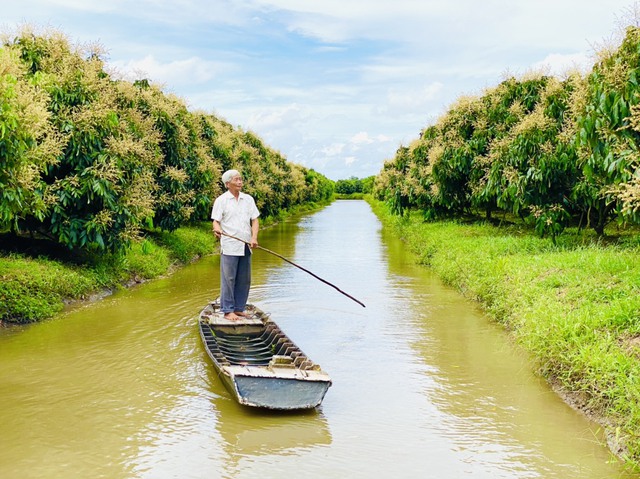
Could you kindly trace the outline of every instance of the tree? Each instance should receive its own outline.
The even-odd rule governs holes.
[[[640,176],[640,157],[638,151],[640,136],[637,111],[640,98],[640,27],[629,27],[621,45],[616,51],[604,51],[584,84],[584,88],[577,91],[574,97],[577,120],[576,146],[578,153],[578,165],[582,173],[582,178],[574,188],[573,199],[583,212],[588,222],[598,234],[603,234],[606,224],[618,215],[637,220],[638,207],[634,207],[633,192]]]

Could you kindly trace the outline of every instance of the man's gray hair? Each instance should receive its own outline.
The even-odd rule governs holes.
[[[224,185],[225,185],[235,177],[240,175],[239,171],[238,171],[234,169],[224,172],[222,176],[222,181]]]

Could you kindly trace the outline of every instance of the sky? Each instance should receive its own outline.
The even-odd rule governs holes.
[[[27,23],[38,31],[55,30],[64,33],[73,45],[98,44],[106,51],[106,61],[112,74],[131,81],[144,78],[183,99],[190,110],[211,113],[246,131],[252,131],[287,160],[315,170],[333,180],[376,175],[401,146],[407,146],[462,96],[479,95],[509,76],[520,77],[535,70],[561,77],[573,68],[587,73],[595,61],[595,53],[608,45],[618,45],[622,27],[637,23],[637,4],[629,0],[185,0],[1,0],[0,27],[3,33],[12,33]]]

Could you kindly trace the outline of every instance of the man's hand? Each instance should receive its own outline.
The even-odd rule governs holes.
[[[222,231],[220,225],[218,221],[213,221],[212,224],[212,228],[215,235],[218,239],[221,238],[222,234]]]

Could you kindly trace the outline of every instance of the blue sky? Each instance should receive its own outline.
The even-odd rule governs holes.
[[[51,28],[64,32],[73,44],[98,43],[106,49],[108,64],[115,74],[127,79],[146,78],[184,99],[190,109],[210,112],[245,130],[251,130],[290,161],[312,168],[334,180],[378,174],[385,160],[392,158],[399,146],[408,144],[462,95],[480,95],[485,88],[496,86],[507,75],[518,76],[541,69],[561,77],[569,68],[589,69],[594,62],[594,52],[619,41],[620,27],[637,22],[634,3],[627,0],[179,0],[22,0],[3,2],[0,23],[3,32],[10,33],[26,23],[40,30]]]

